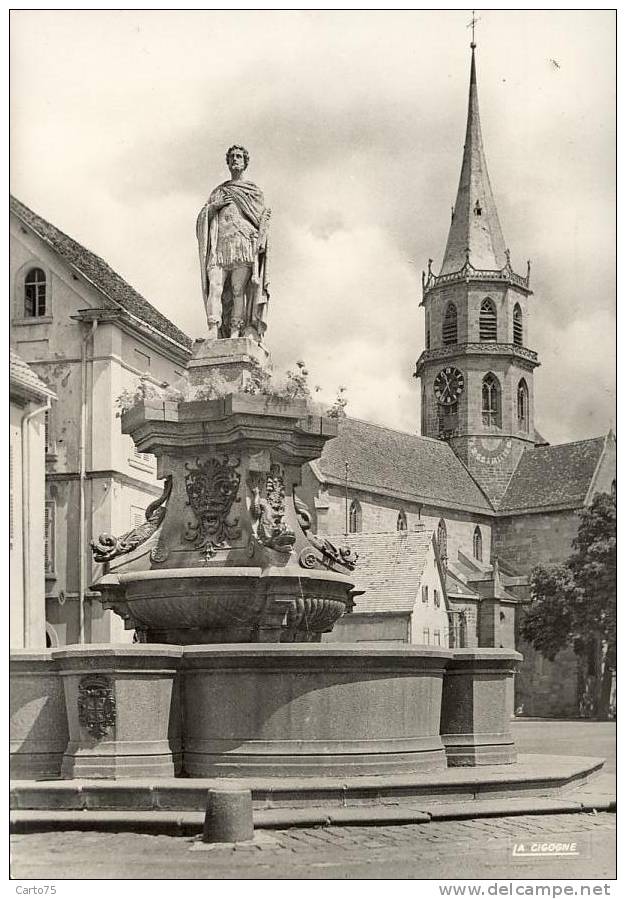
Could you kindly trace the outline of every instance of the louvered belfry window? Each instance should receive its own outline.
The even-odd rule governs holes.
[[[489,297],[481,302],[479,321],[479,336],[481,342],[497,342],[497,314],[495,305]]]
[[[457,344],[457,311],[456,307],[453,303],[449,303],[445,311],[443,323],[442,333],[443,345],[453,345]]]
[[[523,346],[523,326],[522,313],[520,305],[516,303],[513,313],[513,342],[515,346]]]

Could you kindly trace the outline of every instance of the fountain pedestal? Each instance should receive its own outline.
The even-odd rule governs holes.
[[[125,618],[126,626],[137,630],[145,642],[192,644],[265,642],[317,642],[352,605],[354,558],[350,550],[309,534],[310,517],[293,492],[300,481],[301,465],[319,456],[325,442],[336,434],[336,423],[314,413],[306,402],[242,393],[211,400],[174,403],[146,402],[123,415],[122,429],[131,435],[140,451],[157,455],[159,477],[166,481],[162,498],[147,509],[147,524],[119,539],[102,534],[94,548],[96,560],[106,562],[106,571],[93,587],[101,593],[103,603]]]

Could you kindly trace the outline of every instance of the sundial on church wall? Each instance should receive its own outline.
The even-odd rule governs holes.
[[[484,464],[495,465],[502,463],[511,453],[512,445],[512,439],[493,436],[495,437],[479,437],[471,438],[469,442],[469,451],[473,458]]]

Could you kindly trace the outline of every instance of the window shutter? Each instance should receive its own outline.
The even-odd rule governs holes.
[[[44,548],[45,570],[46,574],[54,574],[55,570],[55,530],[56,506],[54,501],[45,501],[45,514],[44,521],[45,527],[44,542],[45,546]]]

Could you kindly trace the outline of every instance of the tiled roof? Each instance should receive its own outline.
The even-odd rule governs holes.
[[[18,200],[12,196],[10,202],[11,211],[34,231],[66,261],[78,270],[114,303],[176,343],[187,349],[191,348],[192,340],[136,291],[102,259],[46,221]]]
[[[13,348],[10,348],[10,384],[25,388],[28,393],[43,397],[49,396],[54,398],[55,394],[22,358],[18,354]]]
[[[446,571],[446,591],[449,596],[462,597],[476,600],[480,599],[480,595],[476,591],[472,589],[450,570],[449,566]]]
[[[525,450],[512,477],[498,511],[513,511],[558,506],[575,507],[582,506],[604,448],[605,438],[601,437],[566,444],[543,446]]]
[[[345,477],[345,461],[349,462],[349,486],[405,498],[417,502],[428,502],[434,505],[466,508],[487,513],[493,512],[491,505],[449,445],[445,442],[398,431],[350,418],[339,419],[339,435],[325,445],[320,461],[313,464],[313,468],[323,482],[343,485]]]
[[[327,537],[330,541],[338,545],[347,543],[359,556],[354,573],[357,588],[367,590],[364,594],[355,598],[354,612],[411,612],[420,591],[422,573],[431,547],[433,534],[432,530],[424,528],[420,530],[373,534],[362,533]]]

